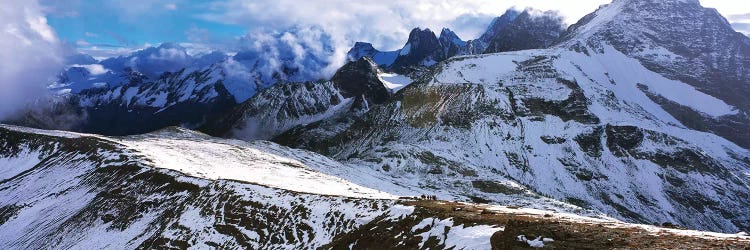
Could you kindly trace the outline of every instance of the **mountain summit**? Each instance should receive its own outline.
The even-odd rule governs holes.
[[[729,22],[714,9],[703,8],[697,0],[617,0],[584,17],[581,21],[571,26],[564,36],[563,46],[574,48],[581,46],[589,47],[601,51],[604,46],[611,46],[626,55],[638,59],[645,67],[666,77],[684,82],[702,92],[717,98],[734,107],[736,111],[731,114],[717,117],[690,108],[653,93],[649,93],[652,99],[660,103],[668,112],[687,126],[693,129],[715,133],[745,147],[750,147],[750,117],[750,99],[746,98],[750,95],[750,38],[733,30]]]
[[[416,68],[428,67],[452,57],[457,56],[520,50],[546,48],[552,45],[557,41],[564,30],[563,19],[555,12],[544,12],[530,8],[520,12],[514,9],[509,9],[502,15],[493,20],[482,35],[477,39],[465,41],[449,29],[445,28],[441,30],[439,37],[428,29],[416,28],[412,30],[406,43],[403,48],[395,51],[382,52],[373,48],[372,44],[360,42],[355,43],[354,47],[348,53],[349,60],[353,61],[365,56],[370,57],[379,65],[388,70],[397,71],[401,73],[407,73]]]

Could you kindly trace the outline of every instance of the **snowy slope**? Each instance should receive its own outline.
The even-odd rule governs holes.
[[[146,135],[116,138],[93,135],[31,129],[2,125],[0,129],[0,228],[0,247],[10,249],[25,248],[121,249],[150,248],[295,249],[368,244],[370,238],[357,236],[364,230],[377,232],[369,237],[388,237],[402,242],[380,241],[381,245],[428,246],[432,248],[485,249],[496,244],[495,235],[503,232],[506,222],[491,220],[467,220],[461,209],[440,209],[445,203],[439,201],[425,204],[394,200],[392,195],[360,186],[325,173],[344,172],[364,178],[355,172],[356,166],[342,164],[311,152],[291,149],[268,142],[246,142],[218,139],[180,128],[171,128]],[[506,214],[589,223],[590,227],[634,227],[606,218],[590,218],[572,214],[506,207],[482,207],[490,214]],[[744,240],[736,235],[696,233],[681,240],[698,240],[703,244],[743,244]],[[387,187],[372,179],[373,187]],[[401,232],[403,225],[408,225],[409,232]],[[653,233],[662,233],[664,229],[653,228]],[[460,211],[454,216],[443,211]],[[448,203],[465,207],[470,204]],[[556,238],[561,242],[574,239]]]
[[[356,173],[355,166],[343,165],[326,157],[302,150],[291,149],[268,142],[246,142],[214,138],[181,128],[171,128],[145,135],[125,137],[110,137],[54,131],[49,131],[2,125],[0,131],[0,202],[0,248],[71,248],[80,249],[103,248],[129,249],[136,248],[211,248],[246,249],[271,248],[296,249],[322,246],[341,236],[377,219],[397,221],[416,217],[413,206],[398,205],[393,195],[355,184],[333,175],[356,175],[361,180],[368,177]],[[489,236],[498,230],[498,226],[468,226],[459,223],[444,225],[452,234],[442,237],[453,245],[476,247],[489,245]],[[376,178],[366,183],[374,187],[385,187]],[[472,239],[473,245],[466,245],[466,239]],[[415,196],[416,190],[406,192]]]
[[[360,119],[349,123],[322,122],[317,126],[299,129],[275,140],[286,145],[310,149],[364,169],[411,189],[433,190],[443,196],[466,200],[500,203],[515,202],[525,194],[540,195],[571,203],[625,220],[649,223],[670,223],[700,229],[729,232],[750,229],[750,218],[744,208],[750,204],[750,157],[743,138],[747,135],[743,103],[712,91],[700,82],[706,74],[741,76],[747,73],[744,55],[747,38],[736,39],[726,21],[714,10],[704,9],[695,1],[617,0],[586,17],[569,29],[559,44],[549,49],[450,58],[399,92],[382,106],[373,108]],[[725,50],[701,29],[708,26],[720,40],[734,44]],[[337,131],[324,137],[308,131]],[[688,56],[702,50],[718,54]],[[742,82],[734,82],[730,89],[741,90]],[[700,34],[697,40],[686,38],[696,31]]]
[[[350,230],[388,211],[394,202],[391,195],[352,184],[342,179],[323,174],[313,169],[323,164],[338,164],[321,156],[264,142],[252,143],[214,139],[187,130],[173,129],[136,137],[116,138],[61,132],[52,132],[4,126],[0,129],[1,147],[0,212],[0,247],[5,248],[75,248],[80,249],[103,248],[219,247],[224,248],[294,248],[319,246],[328,242],[337,234]],[[355,199],[364,197],[381,199]]]
[[[677,80],[691,86],[684,88],[660,89],[656,86],[649,86],[649,97],[660,105],[673,116],[692,129],[717,134],[746,148],[750,148],[750,132],[744,128],[750,126],[750,103],[746,97],[750,92],[750,66],[750,38],[734,30],[727,20],[717,10],[702,7],[698,1],[666,0],[662,1],[648,0],[616,0],[585,17],[569,29],[559,47],[569,48],[587,53],[583,50],[594,50],[602,53],[604,49],[610,46],[623,54],[636,59],[649,70],[660,74],[669,79]],[[714,97],[736,110],[715,112],[695,108],[702,105],[706,95]],[[715,102],[705,103],[712,109],[720,105]],[[693,100],[689,100],[693,96],[697,97]]]
[[[389,194],[359,186],[342,179],[317,172],[319,169],[342,168],[338,163],[323,156],[298,150],[294,150],[268,142],[258,141],[254,142],[228,141],[217,139],[191,131],[178,128],[171,128],[167,130],[141,136],[134,136],[115,141],[123,144],[128,148],[142,153],[158,167],[178,171],[190,176],[212,180],[232,180],[303,193],[377,199],[392,199],[397,197]]]
[[[329,140],[306,146],[352,164],[362,165],[396,180],[403,185],[425,188],[461,199],[482,199],[504,204],[509,194],[531,191],[600,211],[625,220],[653,223],[670,222],[695,228],[729,232],[747,229],[750,221],[742,208],[750,204],[745,195],[750,189],[750,163],[745,157],[750,152],[716,135],[689,129],[648,97],[642,86],[655,91],[674,88],[692,95],[705,104],[700,106],[677,95],[668,97],[707,113],[719,115],[735,112],[733,107],[713,97],[701,94],[685,84],[649,71],[636,60],[610,48],[600,52],[579,53],[565,49],[537,50],[454,58],[438,66],[437,74],[430,80],[413,84],[400,92],[388,103],[367,113],[361,123],[356,123]]]

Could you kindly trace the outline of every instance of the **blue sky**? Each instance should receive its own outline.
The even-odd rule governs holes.
[[[426,27],[438,31],[443,27],[451,28],[465,40],[476,38],[491,20],[511,7],[532,7],[544,10],[560,10],[570,24],[611,0],[562,1],[558,0],[419,0],[403,1],[381,0],[332,0],[310,1],[288,0],[217,0],[209,1],[187,0],[40,0],[47,14],[47,20],[60,39],[80,49],[114,50],[140,48],[165,42],[192,43],[213,47],[226,45],[249,33],[262,32],[279,32],[295,27],[317,26],[331,34],[340,46],[346,47],[355,41],[367,41],[382,49],[395,49],[401,46],[413,27]],[[733,0],[701,0],[704,6],[716,8],[732,21],[739,30],[750,33],[750,5]]]
[[[234,24],[227,24],[203,19],[197,16],[204,13],[207,5],[204,1],[181,1],[177,2],[155,1],[148,3],[141,1],[121,1],[99,0],[77,1],[50,1],[42,2],[52,9],[47,18],[50,25],[55,29],[59,38],[79,47],[95,46],[106,47],[137,47],[146,44],[157,44],[163,42],[188,42],[207,38],[198,37],[202,31],[210,31],[211,36],[219,38],[231,38],[243,35],[247,30],[246,26]]]

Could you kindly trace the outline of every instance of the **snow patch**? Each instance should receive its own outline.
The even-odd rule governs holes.
[[[439,244],[445,244],[446,249],[491,249],[490,239],[493,234],[498,231],[502,231],[503,227],[496,227],[488,225],[480,225],[468,227],[464,225],[459,225],[455,226],[452,217],[444,220],[434,218],[426,218],[412,228],[412,232],[429,228],[426,232],[419,234],[422,240],[419,245],[421,249],[428,240],[433,237],[437,238]]]
[[[523,242],[527,243],[530,247],[537,248],[543,248],[545,245],[545,243],[549,243],[554,242],[554,240],[550,238],[543,238],[540,236],[532,240],[527,239],[525,235],[518,235],[517,237],[517,241]]]
[[[407,86],[414,81],[409,77],[393,73],[382,73],[377,75],[389,90],[394,93]]]

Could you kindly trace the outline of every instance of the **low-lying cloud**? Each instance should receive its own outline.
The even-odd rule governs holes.
[[[62,47],[53,30],[47,23],[42,9],[36,0],[4,0],[0,7],[0,49],[0,89],[0,119],[7,118],[31,102],[47,95],[47,87],[51,80],[62,67]]]

